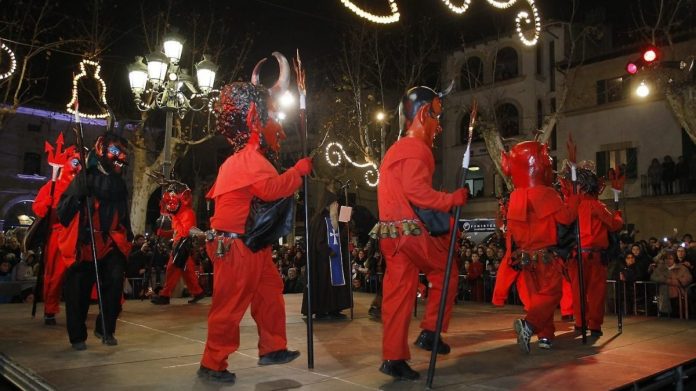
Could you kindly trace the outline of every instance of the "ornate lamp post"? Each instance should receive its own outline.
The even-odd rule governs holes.
[[[137,108],[141,111],[147,111],[155,109],[162,109],[166,111],[163,169],[165,178],[170,178],[171,166],[171,144],[173,117],[175,111],[182,119],[189,110],[200,111],[208,107],[213,95],[216,91],[213,87],[218,66],[208,59],[208,55],[203,54],[203,60],[195,64],[196,72],[197,86],[193,83],[193,79],[186,68],[181,67],[179,63],[182,54],[184,39],[179,34],[172,32],[165,36],[163,42],[163,52],[157,51],[145,56],[146,64],[141,56],[137,56],[135,62],[128,67],[130,85]]]
[[[384,160],[385,148],[384,122],[386,118],[386,114],[382,111],[381,110],[376,113],[376,119],[380,124],[380,165],[383,160]]]

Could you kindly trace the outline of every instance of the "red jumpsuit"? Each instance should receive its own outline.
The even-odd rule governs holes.
[[[583,267],[586,301],[586,317],[587,327],[591,330],[600,330],[603,323],[606,289],[607,267],[602,261],[602,251],[608,247],[608,232],[618,231],[624,224],[619,212],[610,212],[605,205],[594,196],[583,194],[578,210],[578,215],[580,231],[580,240],[582,248]],[[580,303],[580,290],[576,259],[571,259],[568,265],[568,272],[571,278],[573,293],[574,311],[576,327],[581,328]]]
[[[449,235],[431,237],[421,223],[421,234],[417,236],[400,234],[394,239],[388,237],[380,240],[380,248],[386,259],[387,267],[383,283],[382,319],[383,323],[383,360],[410,360],[408,338],[408,330],[417,290],[419,270],[425,273],[431,285],[424,317],[421,323],[421,329],[435,331],[448,251]],[[432,189],[432,177],[434,170],[434,160],[431,149],[420,139],[405,137],[393,144],[387,152],[380,168],[380,183],[378,187],[378,202],[380,222],[400,222],[405,219],[413,219],[417,217],[409,203],[422,208],[428,208],[446,212],[453,207],[453,195]],[[452,308],[457,291],[458,278],[455,263],[453,263],[443,324],[443,331],[447,330]],[[397,228],[401,228],[400,224],[396,224]]]
[[[44,269],[43,291],[44,311],[45,314],[56,314],[60,312],[61,291],[65,272],[68,266],[73,263],[74,258],[63,259],[58,245],[64,228],[57,219],[56,210],[61,196],[70,183],[70,180],[63,178],[59,178],[55,183],[53,191],[53,197],[51,197],[51,191],[52,183],[50,181],[41,187],[32,205],[32,209],[37,216],[42,218],[46,218],[48,213],[50,220],[48,223],[49,228],[47,240],[43,255]]]
[[[250,304],[251,314],[257,324],[259,337],[258,347],[260,356],[287,348],[285,304],[283,297],[283,282],[273,261],[270,246],[254,253],[240,239],[224,238],[224,245],[229,248],[223,257],[217,256],[218,237],[207,244],[207,252],[214,265],[214,289],[211,307],[208,318],[208,334],[201,365],[212,370],[221,371],[226,369],[228,356],[239,348],[240,340],[239,324]],[[217,180],[208,194],[215,202],[215,213],[211,220],[211,227],[216,230],[240,234],[244,233],[245,223],[253,196],[269,201],[292,195],[302,183],[301,175],[292,167],[280,176],[269,161],[257,150],[258,146],[252,144],[247,146],[227,159],[220,168]]]
[[[501,261],[497,271],[495,284],[492,299],[492,304],[495,306],[503,307],[509,295],[509,290],[513,283],[516,283],[519,298],[523,305],[526,312],[528,309],[529,295],[523,279],[519,277],[520,272],[516,270],[510,265],[511,247],[511,237],[508,233],[506,236],[506,242],[507,250],[504,257]]]
[[[175,266],[173,262],[173,253],[167,265],[166,272],[166,282],[159,296],[170,297],[172,292],[182,275],[190,294],[193,297],[197,296],[203,292],[195,272],[195,264],[192,257],[189,255],[186,261],[185,269]],[[188,236],[190,228],[196,226],[196,220],[194,211],[190,207],[182,205],[179,211],[171,216],[172,220],[172,227],[175,231],[174,238],[174,248],[179,241]]]
[[[556,223],[568,225],[576,219],[576,209],[564,204],[560,196],[553,188],[545,186],[537,186],[527,188],[518,188],[511,193],[509,207],[507,214],[508,222],[508,234],[512,235],[512,239],[515,249],[529,253],[533,253],[555,245],[557,241]],[[548,262],[537,260],[523,266],[520,275],[524,282],[529,294],[528,311],[525,318],[539,338],[553,339],[555,330],[553,319],[555,310],[560,301],[562,293],[562,262],[558,259],[553,259]],[[571,197],[569,202],[577,202],[577,198]]]

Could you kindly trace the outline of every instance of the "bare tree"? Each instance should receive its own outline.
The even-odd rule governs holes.
[[[216,63],[221,64],[221,68],[216,77],[217,80],[236,80],[246,62],[254,38],[250,33],[232,34],[229,23],[222,23],[223,16],[213,8],[203,14],[187,13],[190,22],[184,32],[189,42],[184,47],[189,50],[180,62],[192,70],[196,60],[200,60],[203,53],[209,54]],[[131,222],[134,232],[144,232],[146,223],[147,206],[149,198],[159,185],[151,180],[143,174],[149,171],[161,171],[165,153],[160,132],[156,136],[146,131],[146,123],[152,125],[152,117],[149,112],[141,112],[141,119],[132,136],[133,188],[131,210]],[[173,136],[171,140],[171,165],[176,168],[176,161],[187,155],[192,146],[204,143],[214,136],[214,117],[208,112],[190,111],[183,116],[174,116],[173,129]],[[157,49],[163,35],[171,29],[174,9],[174,3],[170,1],[165,9],[156,14],[154,20],[146,19],[145,15],[150,14],[141,8],[143,30],[149,51]]]

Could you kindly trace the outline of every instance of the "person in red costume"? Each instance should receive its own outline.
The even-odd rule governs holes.
[[[553,176],[552,162],[547,145],[534,141],[527,141],[516,144],[509,152],[503,152],[501,161],[503,173],[511,178],[514,186],[507,209],[507,219],[510,248],[510,260],[515,268],[519,269],[529,297],[527,305],[528,312],[525,318],[515,320],[513,325],[517,335],[517,342],[523,352],[529,353],[531,336],[535,333],[539,336],[539,347],[550,349],[555,331],[553,319],[555,310],[560,303],[562,292],[562,261],[550,250],[558,244],[557,224],[569,225],[576,219],[578,198],[571,194],[565,202],[551,185]]]
[[[49,164],[53,169],[56,177],[41,187],[32,205],[32,209],[39,218],[48,218],[48,235],[43,256],[44,268],[43,285],[44,321],[45,325],[56,325],[55,315],[59,313],[63,281],[66,269],[74,260],[70,258],[63,258],[58,245],[63,229],[55,213],[61,196],[80,169],[79,156],[74,145],[63,150],[63,137],[62,133],[57,137],[55,150],[47,141],[46,146]]]
[[[192,299],[187,302],[192,305],[205,298],[205,294],[199,283],[195,270],[195,263],[191,255],[192,249],[189,233],[190,229],[196,226],[196,218],[192,206],[191,190],[184,184],[177,181],[169,185],[160,203],[160,214],[170,216],[174,233],[174,241],[173,250],[166,268],[165,284],[158,296],[154,297],[151,302],[157,305],[166,305],[170,303],[171,292],[175,287],[182,275]]]
[[[233,146],[234,152],[220,167],[217,179],[207,196],[215,201],[215,212],[210,222],[216,237],[207,243],[207,252],[214,265],[214,288],[211,307],[208,318],[208,334],[198,376],[207,381],[235,383],[236,375],[228,371],[228,356],[238,349],[240,342],[240,321],[251,304],[251,314],[257,324],[259,337],[259,365],[282,364],[296,359],[301,353],[287,349],[285,304],[283,297],[283,282],[272,259],[271,247],[267,246],[254,253],[238,236],[245,234],[245,225],[253,197],[268,202],[292,195],[302,185],[302,177],[312,172],[311,158],[302,158],[291,168],[279,175],[271,161],[278,153],[285,134],[275,118],[268,90],[254,83],[236,82],[222,88],[219,101],[214,105],[217,116],[217,131],[225,136]],[[271,96],[276,96],[287,88],[289,65],[282,55],[274,53],[281,66],[279,81],[271,90]]]
[[[432,179],[435,167],[432,149],[435,136],[441,131],[439,117],[442,112],[442,95],[426,87],[416,87],[409,90],[403,98],[399,108],[402,137],[389,148],[380,167],[380,181],[378,186],[379,230],[388,233],[380,241],[380,248],[386,259],[387,268],[383,283],[382,319],[383,323],[382,357],[383,361],[380,371],[396,378],[415,380],[420,377],[406,362],[411,358],[408,343],[408,330],[417,290],[419,270],[425,273],[430,284],[425,314],[421,324],[422,331],[416,341],[415,345],[429,351],[433,349],[438,309],[443,284],[450,234],[432,237],[419,219],[413,207],[432,209],[442,212],[449,212],[453,207],[465,205],[469,191],[463,188],[450,193],[436,191],[432,187]],[[452,270],[442,331],[447,330],[452,307],[457,291],[458,272]],[[450,347],[441,340],[437,353],[448,354]]]
[[[604,189],[604,181],[595,174],[594,163],[586,161],[578,163],[577,172],[577,186],[580,202],[578,209],[578,216],[585,294],[586,321],[592,337],[596,338],[603,335],[601,328],[604,318],[605,299],[606,293],[607,261],[605,251],[609,245],[609,232],[614,232],[622,229],[623,223],[620,211],[610,212],[604,203],[598,200],[598,196]],[[572,286],[573,308],[575,323],[575,331],[582,330],[580,306],[581,301],[579,280],[576,256],[569,260],[567,267]],[[562,181],[566,182],[565,188],[568,188],[571,176],[570,167],[566,167]]]
[[[59,247],[64,258],[76,260],[66,270],[64,288],[67,328],[70,341],[74,350],[86,350],[87,331],[85,322],[89,308],[90,295],[96,276],[85,205],[88,195],[91,201],[96,257],[99,264],[99,275],[103,305],[97,318],[94,334],[108,345],[118,345],[115,337],[116,321],[121,308],[126,258],[130,252],[132,235],[129,218],[128,195],[126,184],[121,175],[127,162],[126,140],[112,132],[107,132],[98,138],[93,149],[87,157],[86,174],[77,176],[61,196],[57,210],[60,223],[67,228],[62,231]],[[102,329],[101,316],[103,316],[106,330]]]

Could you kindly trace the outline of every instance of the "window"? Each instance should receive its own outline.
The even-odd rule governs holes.
[[[541,45],[536,45],[536,75],[539,76],[543,76],[543,46]]]
[[[518,56],[516,50],[510,47],[505,47],[497,52],[495,64],[495,81],[501,81],[510,79],[518,76]]]
[[[551,41],[549,44],[549,87],[551,92],[555,91],[555,72],[556,68],[555,51],[555,41]]]
[[[37,153],[29,152],[25,152],[23,160],[23,167],[22,174],[29,175],[39,175],[41,171],[41,155]]]
[[[496,123],[501,137],[508,138],[519,134],[519,118],[520,118],[518,110],[515,105],[508,103],[500,105],[496,108]]]
[[[472,198],[476,198],[484,196],[484,178],[467,178],[465,185],[469,190],[470,196]]]
[[[637,179],[637,148],[626,148],[622,149],[605,151],[600,151],[596,153],[596,158],[597,176],[606,176],[609,168],[614,168],[618,166],[625,167],[625,171],[626,179]]]
[[[460,85],[462,90],[467,90],[477,88],[483,84],[483,64],[482,60],[478,57],[470,57],[463,66],[461,70],[461,76]]]
[[[596,93],[597,105],[620,101],[628,97],[630,92],[630,84],[628,80],[620,77],[610,79],[600,80],[596,82]]]

